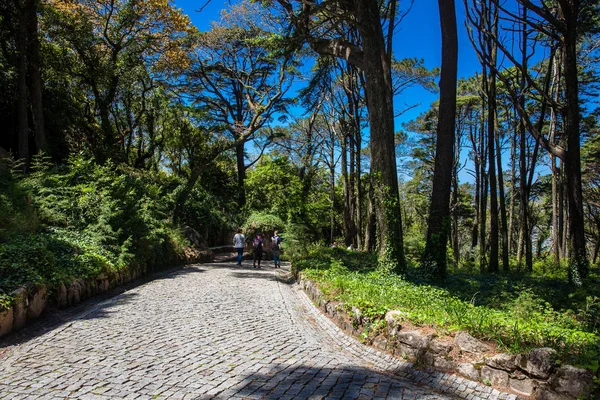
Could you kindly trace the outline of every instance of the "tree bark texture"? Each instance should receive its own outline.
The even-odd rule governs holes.
[[[405,267],[403,244],[403,237],[399,199],[394,140],[394,117],[392,97],[391,63],[386,53],[386,49],[380,17],[380,11],[377,3],[370,0],[356,0],[356,16],[363,41],[365,84],[370,126],[371,160],[371,167],[375,199],[375,208],[377,224],[377,237],[379,250],[380,266],[399,272],[404,271]]]
[[[440,83],[440,100],[432,194],[429,216],[425,250],[422,262],[427,274],[436,279],[444,279],[447,274],[447,263],[446,248],[450,232],[450,212],[449,208],[454,157],[456,110],[458,43],[455,4],[453,0],[438,0],[440,22],[442,34],[442,61]]]
[[[579,285],[587,278],[589,271],[585,239],[581,171],[580,132],[579,85],[577,67],[577,30],[578,16],[580,9],[580,0],[564,0],[559,3],[565,20],[564,51],[564,70],[566,103],[564,119],[564,129],[567,139],[567,153],[565,161],[566,188],[567,192],[569,212],[568,224],[570,233],[569,240],[569,281]]]

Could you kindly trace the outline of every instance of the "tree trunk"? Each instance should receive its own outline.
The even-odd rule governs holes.
[[[438,0],[441,30],[442,34],[442,62],[440,82],[440,96],[439,115],[436,142],[436,150],[432,194],[429,213],[425,251],[422,259],[426,273],[435,279],[444,279],[447,274],[447,265],[446,248],[450,231],[450,212],[449,208],[454,160],[456,109],[458,45],[455,4],[453,0]]]
[[[37,15],[39,0],[26,0],[25,5],[25,11],[27,14],[27,21],[28,37],[27,50],[30,74],[29,85],[35,134],[35,142],[37,151],[42,151],[47,152],[47,146],[43,111],[42,92],[42,81],[40,71],[40,63],[39,50],[40,46],[38,36],[38,20]]]
[[[453,219],[452,230],[452,244],[454,260],[455,270],[458,266],[460,261],[460,244],[459,231],[458,220],[459,198],[458,175],[457,167],[458,163],[455,162],[454,164],[452,180],[453,181],[452,185],[453,191],[452,195],[453,211],[452,215]],[[458,159],[458,155],[455,155],[455,159]]]
[[[560,2],[565,21],[566,30],[564,40],[565,47],[564,64],[566,107],[564,118],[564,129],[567,139],[567,153],[565,161],[565,173],[569,212],[568,218],[569,234],[569,281],[581,286],[588,275],[589,267],[586,252],[586,244],[584,228],[583,199],[582,195],[580,145],[580,116],[578,91],[579,87],[577,65],[577,17],[579,13],[579,0]]]
[[[500,148],[500,142],[498,136],[496,136],[497,161],[498,175],[499,202],[500,204],[500,220],[502,252],[502,270],[507,273],[510,269],[509,262],[509,252],[508,229],[507,217],[505,199],[504,184],[501,153]]]
[[[474,216],[473,227],[471,234],[471,251],[478,245],[478,234],[480,206],[480,188],[481,184],[480,167],[480,158],[478,150],[477,131],[477,126],[474,120],[473,121],[469,128],[470,134],[469,134],[472,146],[473,156],[474,160],[475,182]]]
[[[517,258],[518,269],[521,269],[523,251],[525,251],[526,265],[527,270],[531,270],[532,264],[532,258],[531,239],[529,229],[529,213],[528,209],[529,199],[529,192],[527,182],[527,165],[526,158],[527,154],[525,122],[523,116],[520,119],[520,153],[519,158],[520,180],[520,223],[519,244]],[[527,71],[528,65],[527,61],[528,35],[526,22],[523,22],[521,33],[522,37],[521,44],[522,66],[524,71]],[[525,101],[523,93],[527,85],[525,74],[521,71],[520,88],[521,93],[520,104],[521,108],[525,108]],[[523,21],[527,21],[527,8],[523,6]]]
[[[366,219],[365,233],[365,237],[364,250],[371,252],[376,249],[376,220],[374,208],[375,204],[374,197],[374,190],[371,184],[369,183],[368,197],[367,201],[368,203],[368,207]]]
[[[495,166],[496,161],[495,152],[495,125],[496,103],[495,78],[493,72],[489,79],[489,87],[487,92],[488,102],[488,120],[487,124],[488,134],[488,169],[490,196],[490,254],[488,268],[488,272],[493,273],[499,271],[498,264],[499,253],[498,248],[498,230],[499,232],[498,218],[497,180]]]
[[[238,206],[242,207],[246,204],[245,181],[246,176],[245,155],[245,141],[240,141],[235,145],[236,158],[238,185]]]
[[[394,117],[392,95],[391,64],[386,52],[386,48],[380,18],[380,11],[377,3],[370,0],[359,0],[357,4],[357,12],[358,28],[362,34],[364,58],[365,88],[369,113],[370,127],[371,159],[372,183],[374,187],[380,266],[397,272],[402,272],[406,269],[403,247],[403,239],[394,143]]]
[[[514,216],[515,212],[515,202],[516,178],[516,148],[517,134],[516,123],[514,129],[514,133],[511,137],[510,144],[510,151],[511,155],[510,159],[511,171],[511,187],[510,194],[509,215],[508,238],[509,249],[509,253],[513,253],[514,246],[513,245]],[[516,122],[516,116],[515,119]]]
[[[342,130],[342,134],[340,138],[340,156],[343,188],[344,196],[343,219],[343,223],[344,243],[346,247],[352,244],[351,213],[351,201],[350,186],[348,170],[348,143],[347,126]]]
[[[332,151],[330,155],[330,166],[329,175],[330,191],[329,195],[330,201],[330,243],[333,243],[335,239],[335,175],[333,147],[332,145]],[[336,140],[335,139],[332,134],[332,140]]]
[[[27,32],[25,20],[26,20],[25,14],[26,12],[20,1],[15,1],[16,8],[18,15],[19,24],[16,28],[16,46],[17,86],[17,91],[16,95],[17,99],[18,137],[18,148],[19,158],[24,160],[24,170],[27,171],[28,169],[30,155],[29,150],[29,128],[28,123],[27,100],[27,51],[26,47],[27,43]]]
[[[354,153],[356,159],[355,166],[356,164],[355,184],[356,192],[355,196],[356,204],[356,214],[355,218],[357,230],[357,248],[365,250],[365,245],[364,234],[365,230],[363,224],[363,193],[361,181],[361,153],[362,149],[361,142],[362,140],[360,130],[355,131],[356,138],[355,143],[356,149]]]
[[[488,177],[486,173],[486,166],[487,162],[486,151],[485,128],[484,130],[485,124],[484,113],[482,111],[481,118],[480,136],[479,140],[480,144],[479,151],[481,161],[480,166],[481,185],[480,186],[481,193],[480,198],[480,211],[479,234],[480,237],[479,241],[480,251],[480,272],[484,273],[487,269],[486,233],[487,231],[487,208],[488,186]],[[486,109],[485,108],[485,102],[482,101],[482,110]]]
[[[563,259],[568,258],[568,252],[566,248],[567,238],[567,230],[565,222],[566,218],[566,212],[565,208],[566,200],[564,186],[564,162],[560,159],[558,168],[559,172],[559,177],[561,185],[559,185],[557,194],[558,198],[558,207],[559,229],[560,251],[560,257]]]
[[[558,197],[558,182],[560,171],[557,167],[556,162],[556,156],[550,152],[550,166],[552,177],[552,230],[553,252],[555,266],[560,265],[559,215],[558,204],[560,200]],[[553,58],[552,62],[553,66],[552,71],[552,83],[551,90],[555,101],[558,101],[559,91],[559,80],[560,82],[558,63],[558,55]],[[554,143],[556,137],[557,125],[557,114],[553,108],[551,108],[550,113],[549,142]]]
[[[560,265],[560,253],[559,214],[558,205],[559,201],[558,194],[558,174],[559,172],[556,166],[556,157],[552,155],[550,157],[551,162],[552,180],[552,233],[553,247],[554,265]]]
[[[497,111],[496,88],[496,76],[495,72],[496,64],[496,55],[497,49],[491,38],[487,37],[487,55],[490,67],[490,75],[487,80],[487,122],[488,144],[488,169],[490,196],[490,255],[488,268],[488,272],[494,273],[499,271],[499,251],[498,247],[499,237],[498,208],[495,144],[496,142],[496,115]],[[494,6],[490,3],[487,12],[487,22],[490,29],[497,37],[497,13],[493,8]],[[484,79],[485,77],[485,68],[484,70]]]

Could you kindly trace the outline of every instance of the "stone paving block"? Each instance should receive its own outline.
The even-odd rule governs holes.
[[[205,264],[159,275],[162,279],[152,280],[107,300],[98,301],[70,315],[68,310],[60,311],[68,322],[61,327],[41,333],[20,345],[15,346],[0,358],[0,399],[24,399],[35,393],[38,399],[75,397],[95,399],[156,398],[168,399],[291,398],[362,398],[433,399],[448,400],[455,397],[415,383],[431,381],[447,393],[455,383],[448,375],[412,370],[412,364],[398,360],[387,354],[365,346],[344,333],[316,308],[299,288],[274,279],[271,269],[256,270],[225,264]],[[476,385],[473,393],[479,393],[481,387]]]

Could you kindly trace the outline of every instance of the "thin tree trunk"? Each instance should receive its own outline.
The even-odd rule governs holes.
[[[560,250],[558,205],[559,201],[558,194],[558,176],[560,172],[557,168],[556,163],[556,156],[550,153],[550,164],[552,176],[552,229],[553,247],[554,263],[557,267],[560,263]],[[552,61],[553,65],[552,82],[551,90],[554,94],[553,95],[554,100],[558,101],[559,90],[558,85],[560,80],[558,62],[559,57],[557,54]],[[557,124],[557,115],[554,109],[551,107],[550,114],[549,141],[553,144],[556,136]]]
[[[334,160],[333,149],[330,155],[330,169],[329,173],[330,187],[330,195],[329,193],[330,201],[330,243],[333,243],[335,239],[335,175]]]
[[[558,215],[559,223],[560,257],[563,259],[568,257],[566,247],[567,239],[567,231],[565,221],[566,220],[565,215],[566,214],[565,207],[566,200],[565,195],[563,188],[564,188],[563,181],[564,183],[563,174],[564,169],[563,166],[563,161],[559,159],[558,172],[559,182],[557,194],[558,198]]]
[[[488,272],[493,273],[499,271],[499,250],[498,248],[499,236],[497,184],[496,170],[495,139],[497,103],[496,98],[496,76],[494,71],[496,67],[496,47],[491,38],[487,38],[487,55],[489,62],[493,69],[490,69],[490,75],[487,80],[487,105],[488,159],[488,166],[490,197],[490,255],[488,268]],[[497,22],[497,13],[492,9],[493,5],[490,3],[487,10],[488,22],[491,31],[496,32]],[[484,70],[484,79],[485,77],[485,68]]]
[[[562,221],[563,233],[562,237],[563,259],[569,259],[570,257],[569,236],[570,238],[569,221],[569,200],[566,188],[565,189],[564,184],[561,188],[562,196]],[[561,165],[562,174],[561,175],[563,183],[566,179],[565,174],[565,164],[564,161]]]
[[[513,248],[514,250],[513,241],[514,219],[515,209],[515,202],[516,178],[516,150],[517,130],[515,125],[514,128],[514,135],[511,135],[510,146],[510,151],[511,155],[510,159],[511,171],[511,183],[509,211],[509,221],[508,234],[509,252],[514,255]]]
[[[479,150],[481,155],[480,173],[481,179],[481,184],[480,188],[481,192],[480,199],[480,217],[479,228],[480,238],[479,242],[480,250],[480,272],[486,272],[488,263],[487,258],[486,243],[487,221],[487,207],[488,185],[488,177],[486,173],[486,169],[487,159],[486,154],[485,125],[485,116],[482,111],[481,119],[480,140],[480,146]],[[482,100],[482,110],[485,110],[485,102]]]
[[[556,157],[552,155],[550,157],[551,162],[552,180],[552,230],[553,246],[554,264],[559,266],[560,262],[560,254],[559,213],[559,209],[558,205],[559,201],[558,194],[558,176],[559,172],[556,166]]]
[[[453,171],[453,185],[452,183],[453,190],[452,201],[453,205],[452,210],[453,210],[452,239],[452,244],[455,268],[457,268],[459,264],[460,260],[460,242],[459,233],[458,218],[459,200],[458,173],[457,168],[458,164],[455,161]]]
[[[579,9],[579,0],[564,1],[566,7],[561,1],[561,9],[565,18],[564,57],[564,67],[566,106],[564,121],[564,132],[566,136],[568,150],[565,161],[565,173],[569,212],[568,218],[569,234],[569,269],[568,273],[569,281],[581,286],[589,274],[589,265],[586,252],[586,241],[585,237],[581,175],[580,131],[579,89],[577,57],[577,29]]]
[[[474,162],[475,180],[475,188],[474,211],[474,215],[473,228],[471,234],[471,250],[477,246],[478,242],[479,212],[480,214],[480,194],[481,190],[480,188],[481,184],[480,165],[480,158],[477,147],[477,141],[476,137],[477,133],[477,128],[474,121],[469,128],[470,132],[470,136],[472,145]]]
[[[341,133],[340,142],[341,166],[343,190],[344,194],[343,223],[344,243],[346,247],[352,244],[351,233],[351,219],[350,188],[348,172],[348,145],[347,126],[344,126]]]
[[[27,78],[27,52],[26,48],[27,40],[27,27],[25,23],[25,11],[20,1],[15,1],[19,23],[16,29],[16,42],[17,58],[16,62],[17,70],[17,107],[18,129],[18,146],[19,158],[24,160],[24,170],[27,172],[30,158],[29,147],[29,132],[27,106],[27,86],[26,82]]]
[[[496,136],[497,159],[498,177],[499,199],[500,207],[501,233],[502,255],[502,270],[507,273],[510,269],[509,260],[509,252],[508,229],[506,206],[505,201],[504,184],[501,153],[500,148],[500,142],[498,136]]]
[[[365,230],[363,224],[363,193],[361,181],[361,153],[362,149],[361,142],[362,140],[360,130],[355,131],[356,138],[355,143],[356,148],[355,152],[356,162],[355,161],[356,169],[355,180],[356,196],[356,217],[355,215],[357,230],[357,248],[365,250]]]
[[[245,161],[245,144],[242,140],[236,144],[235,148],[236,156],[237,173],[238,181],[238,206],[242,207],[246,204],[245,187],[246,170]]]
[[[446,248],[450,231],[450,211],[449,207],[454,159],[456,108],[458,45],[455,4],[453,0],[439,0],[438,4],[442,34],[442,62],[440,82],[440,96],[439,115],[436,140],[436,151],[432,195],[428,220],[427,238],[423,260],[427,273],[436,279],[444,279],[447,274]]]
[[[528,238],[530,234],[528,230],[529,224],[527,178],[527,167],[526,158],[527,152],[525,122],[521,117],[519,129],[520,135],[520,151],[519,158],[520,180],[520,222],[519,242],[517,258],[518,269],[522,267],[522,261],[523,249],[527,254],[531,251]],[[521,33],[522,37],[521,43],[522,63],[525,71],[527,68],[527,55],[528,41],[527,26],[523,21]],[[523,93],[526,87],[526,80],[525,76],[522,72],[520,82],[521,100],[521,107],[525,107],[525,102]],[[527,19],[527,8],[523,7],[523,13],[522,17],[525,22]]]
[[[368,197],[368,206],[366,222],[365,231],[365,250],[370,252],[376,250],[376,219],[374,207],[375,206],[374,195],[374,190],[371,184],[369,184]]]
[[[37,150],[47,152],[47,146],[43,111],[42,92],[42,81],[40,71],[40,66],[38,30],[38,20],[37,15],[39,0],[26,0],[25,5],[25,11],[27,14],[27,21],[28,37],[27,50],[29,65],[30,76],[29,83],[34,127],[35,131],[35,141]]]

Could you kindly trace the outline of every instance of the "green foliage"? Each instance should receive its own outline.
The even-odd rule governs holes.
[[[178,229],[171,225],[170,211],[173,204],[169,192],[164,189],[173,186],[166,175],[145,173],[108,163],[102,167],[80,156],[72,158],[67,166],[53,167],[42,157],[33,161],[30,175],[24,176],[14,176],[9,181],[10,190],[2,194],[2,205],[9,214],[36,216],[33,223],[26,218],[21,227],[14,221],[3,222],[3,227],[9,234],[0,237],[0,293],[5,300],[17,286],[45,284],[54,285],[81,277],[88,277],[117,271],[134,264],[152,267],[176,262],[182,253],[184,240]]]
[[[277,216],[263,212],[255,212],[248,218],[242,228],[248,238],[252,238],[256,236],[257,233],[262,233],[265,237],[272,234],[275,229],[283,230],[284,224],[283,220]]]
[[[300,257],[308,254],[308,249],[310,242],[310,234],[306,226],[299,224],[290,223],[285,227],[285,231],[282,235],[283,241],[281,247],[284,250],[283,255],[286,259],[290,259]]]
[[[495,340],[503,347],[511,351],[525,351],[533,347],[546,346],[555,348],[561,355],[562,360],[594,369],[594,362],[600,354],[600,340],[597,322],[594,318],[598,307],[598,299],[588,295],[584,300],[585,306],[576,313],[566,307],[555,309],[533,284],[517,283],[519,278],[459,275],[451,275],[444,287],[429,285],[414,279],[414,271],[408,270],[409,280],[396,275],[384,273],[377,268],[372,256],[335,249],[313,248],[308,256],[293,261],[293,267],[296,272],[302,271],[307,277],[318,282],[325,295],[329,298],[344,302],[347,307],[357,307],[370,318],[379,319],[390,309],[403,310],[411,322],[417,325],[433,325],[444,331],[466,330],[475,336]],[[564,292],[564,281],[559,284]],[[574,296],[569,304],[575,304]],[[545,285],[550,288],[550,281]]]
[[[253,169],[248,171],[246,183],[247,204],[246,208],[255,212],[262,212],[276,216],[281,219],[284,223],[301,224],[307,228],[314,237],[329,227],[328,215],[330,206],[330,202],[327,195],[327,190],[324,186],[325,179],[316,179],[320,185],[305,193],[304,183],[300,178],[298,170],[287,157],[279,157],[265,156]]]

